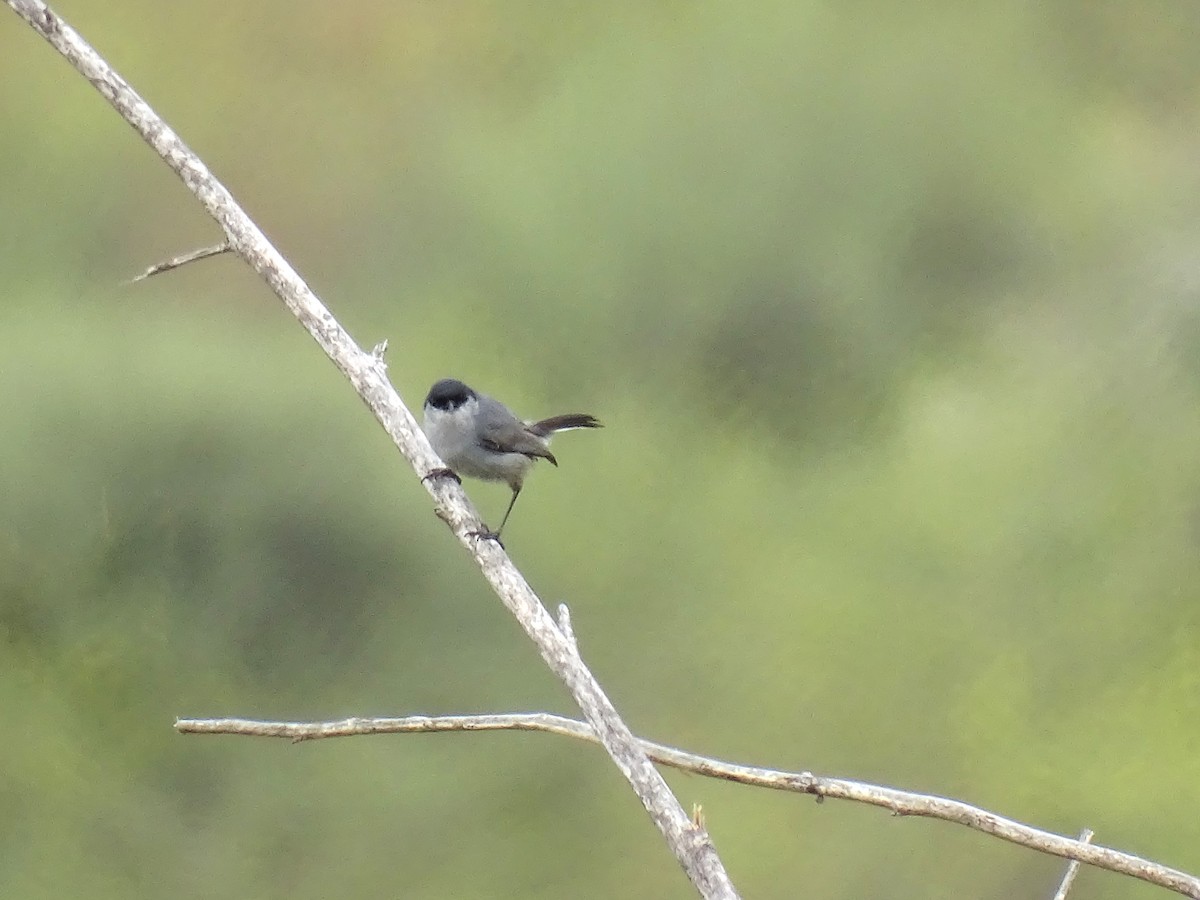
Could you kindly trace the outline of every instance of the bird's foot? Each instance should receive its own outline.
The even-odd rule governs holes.
[[[501,547],[501,549],[506,549],[500,538],[500,533],[492,531],[485,526],[483,528],[468,532],[468,535],[480,540],[489,540],[493,541]]]
[[[452,469],[445,467],[440,467],[432,470],[423,476],[421,480],[424,482],[440,478],[449,478],[461,485],[461,478]]]

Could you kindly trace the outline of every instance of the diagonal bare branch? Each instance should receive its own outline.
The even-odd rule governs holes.
[[[361,349],[197,156],[106,61],[59,16],[39,0],[6,0],[7,4],[84,76],[171,168],[221,228],[231,249],[262,277],[346,377],[420,478],[442,464],[386,376],[383,360]],[[596,681],[502,547],[495,542],[476,538],[483,525],[461,488],[449,479],[432,479],[423,483],[437,504],[437,512],[476,561],[490,585],[535,644],[544,661],[564,683],[617,766],[629,782],[697,890],[705,897],[727,900],[738,896],[706,832],[684,811]]]

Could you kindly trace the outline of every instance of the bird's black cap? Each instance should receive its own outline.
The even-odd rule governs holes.
[[[451,411],[457,409],[470,399],[478,396],[471,388],[459,380],[447,378],[437,381],[430,389],[424,404],[445,411]]]

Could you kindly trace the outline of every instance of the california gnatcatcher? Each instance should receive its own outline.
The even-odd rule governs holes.
[[[536,459],[542,458],[557,466],[557,460],[548,448],[550,437],[556,432],[582,428],[603,427],[594,417],[584,414],[563,414],[532,422],[522,421],[500,402],[477,392],[457,379],[441,379],[432,386],[425,400],[423,428],[434,450],[448,466],[448,470],[436,470],[425,477],[465,475],[485,480],[506,482],[512,490],[512,498],[498,530],[484,533],[498,540],[521,490],[525,476]]]

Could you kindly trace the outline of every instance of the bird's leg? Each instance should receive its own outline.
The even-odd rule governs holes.
[[[495,532],[485,528],[470,533],[474,536],[483,539],[493,540],[503,548],[504,546],[500,538],[501,533],[521,490],[520,486],[513,489],[513,495],[500,526]]]
[[[520,492],[521,488],[518,486],[513,488],[513,494],[508,507],[499,528],[495,534],[496,539],[499,540],[499,538]]]

